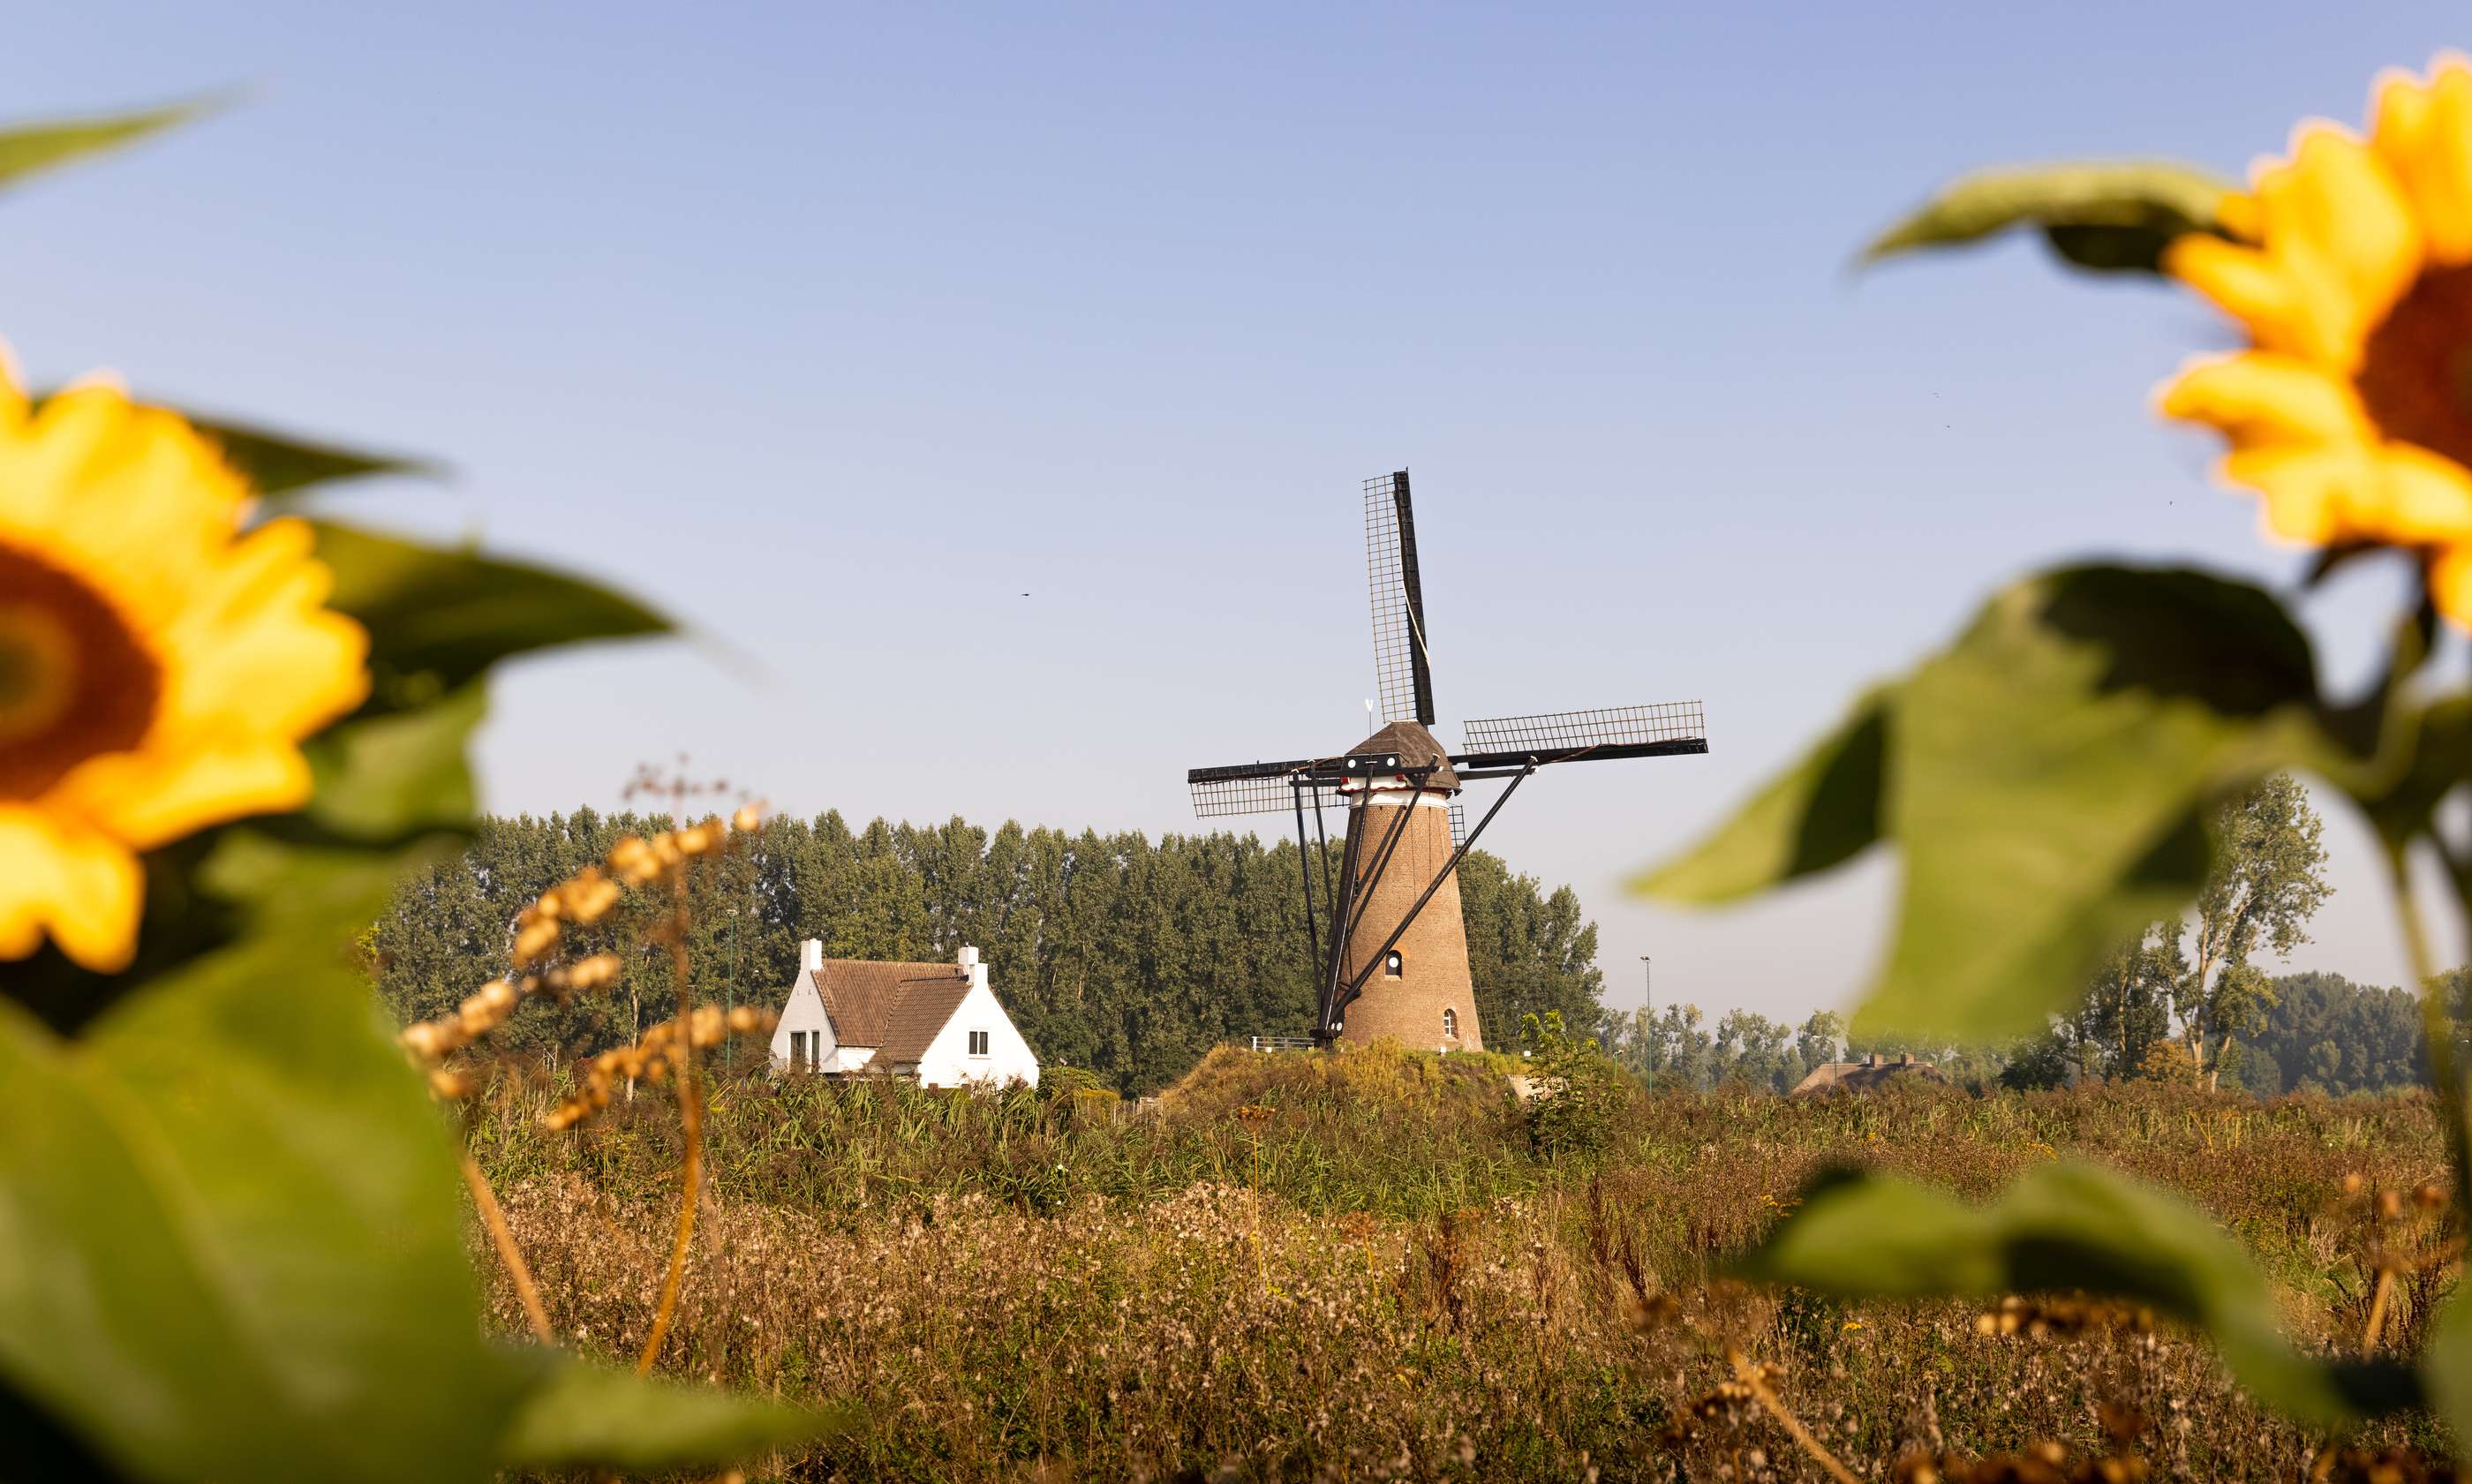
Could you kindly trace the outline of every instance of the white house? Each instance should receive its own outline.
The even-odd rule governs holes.
[[[772,1068],[832,1075],[864,1071],[912,1076],[928,1087],[1039,1082],[1039,1064],[989,987],[987,970],[975,947],[963,946],[953,963],[885,962],[824,958],[820,939],[800,943],[800,967],[787,996],[771,1047]]]

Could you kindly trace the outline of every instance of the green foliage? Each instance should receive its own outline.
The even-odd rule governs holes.
[[[1831,1011],[1815,1012],[1798,1026],[1770,1021],[1758,1013],[1739,1008],[1727,1011],[1713,1030],[1701,1028],[1701,1011],[1694,1004],[1670,1004],[1654,1014],[1644,1008],[1613,1022],[1605,1050],[1618,1064],[1652,1086],[1675,1090],[1709,1091],[1721,1087],[1788,1093],[1815,1069],[1836,1060],[1846,1030],[1842,1017]]]
[[[1595,1041],[1570,1033],[1557,1011],[1530,1015],[1521,1020],[1521,1040],[1526,1048],[1533,1087],[1526,1110],[1531,1148],[1545,1159],[1586,1158],[1599,1154],[1610,1139],[1617,1117],[1631,1098],[1630,1088],[1617,1065],[1600,1051]]]
[[[2035,1066],[2051,1065],[2051,1074],[2119,1080],[2172,1069],[2213,1085],[2242,1036],[2260,1032],[2272,1014],[2278,990],[2250,957],[2261,949],[2284,955],[2306,941],[2306,923],[2333,889],[2324,880],[2320,823],[2301,784],[2290,774],[2274,774],[2222,803],[2207,823],[2214,855],[2191,913],[2149,924],[2137,936],[2114,948],[2065,1012],[2054,1018]],[[2157,1059],[2152,1048],[2174,1037],[2183,1054]]]
[[[191,425],[216,441],[227,462],[244,475],[260,497],[278,506],[310,489],[358,478],[385,475],[438,476],[441,471],[433,463],[401,456],[368,453],[316,439],[232,421],[203,417],[187,413]]]
[[[485,1364],[455,1191],[454,1161],[435,1115],[346,968],[270,935],[209,956],[125,1000],[77,1043],[63,1044],[0,1002],[0,1094],[11,1137],[0,1150],[0,1219],[14,1256],[0,1283],[0,1357],[12,1382],[69,1420],[120,1464],[145,1476],[359,1479],[478,1478],[487,1473],[489,1435],[518,1399],[509,1379]]]
[[[2226,1050],[2236,1035],[2257,1029],[2274,1000],[2274,989],[2250,960],[2260,949],[2283,957],[2307,941],[2306,924],[2333,890],[2324,878],[2320,822],[2298,780],[2288,774],[2271,775],[2225,805],[2211,823],[2216,858],[2197,896],[2187,967],[2175,986],[2174,1004],[2199,1071]],[[2184,933],[2176,919],[2164,929],[2176,947]]]
[[[1890,833],[1883,812],[1888,718],[1894,693],[1877,691],[1858,701],[1850,718],[1740,810],[1727,827],[1680,859],[1633,879],[1631,888],[1639,893],[1699,904],[1723,904],[1758,894],[1781,883],[1823,872],[1858,857]]]
[[[851,1419],[847,1408],[815,1411],[701,1386],[682,1385],[559,1355],[530,1390],[498,1444],[496,1454],[507,1465],[521,1469],[599,1469],[643,1473],[664,1472],[804,1444],[847,1427]]]
[[[154,133],[199,117],[214,108],[211,103],[188,103],[130,113],[24,125],[0,130],[0,186],[10,185],[21,177],[127,146]]]
[[[2460,1290],[2442,1307],[2433,1327],[2424,1366],[2425,1382],[2432,1407],[2451,1433],[2460,1452],[2472,1452],[2472,1296]]]
[[[831,812],[814,819],[772,818],[725,867],[691,883],[690,974],[701,994],[715,1001],[777,1005],[795,973],[799,939],[820,938],[830,957],[944,959],[965,942],[982,948],[995,992],[1042,1061],[1083,1069],[1124,1095],[1153,1092],[1177,1079],[1218,1043],[1309,1031],[1317,982],[1306,955],[1296,847],[1248,836],[1069,834],[1058,830],[874,822],[856,832]],[[468,852],[411,877],[388,908],[375,940],[384,995],[404,1019],[440,1013],[506,968],[506,925],[523,904],[649,822],[582,810],[572,814],[483,821]],[[1552,891],[1478,851],[1460,869],[1479,1017],[1497,1038],[1510,1034],[1522,1013],[1556,1011],[1579,1028],[1598,1022],[1595,931],[1567,887]],[[665,967],[630,960],[616,990],[566,1005],[532,1004],[494,1042],[509,1051],[553,1064],[637,1032],[642,1003],[666,1003]],[[630,907],[574,942],[580,954],[630,939],[636,924]]]
[[[466,553],[447,553],[349,526],[319,521],[318,555],[334,573],[333,605],[361,620],[372,633],[371,666],[375,688],[368,713],[406,709],[455,691],[505,659],[538,649],[588,641],[666,633],[671,625],[661,616],[629,597],[579,578]]]
[[[488,1480],[505,1466],[699,1467],[818,1434],[827,1415],[616,1376],[532,1347],[512,1354],[485,1343],[453,1137],[354,963],[353,944],[405,872],[431,863],[471,830],[467,740],[486,713],[487,672],[508,656],[589,640],[663,632],[667,624],[633,601],[576,578],[327,523],[317,542],[337,581],[332,603],[368,628],[374,686],[365,706],[307,743],[315,794],[300,813],[210,828],[151,855],[136,963],[120,975],[88,975],[51,950],[11,967],[0,1009],[0,1399],[36,1436],[129,1479]],[[207,425],[236,463],[276,496],[405,464],[232,425]],[[0,180],[132,139],[195,113],[194,107],[0,134]]]
[[[1797,1209],[1738,1267],[1743,1276],[1844,1297],[1987,1296],[2074,1289],[2138,1302],[2203,1328],[2243,1383],[2271,1405],[2328,1424],[2418,1403],[2418,1382],[2409,1368],[2389,1364],[2332,1362],[2299,1353],[2281,1332],[2270,1285],[2239,1244],[2176,1198],[2095,1166],[2059,1162],[2031,1170],[1990,1208],[1970,1207],[1912,1181],[1841,1169],[1806,1186]]]
[[[2037,229],[2061,260],[2091,271],[2159,272],[2163,250],[2174,238],[2193,232],[2222,232],[2219,212],[2225,198],[2241,188],[2199,168],[2168,162],[2073,163],[1978,172],[1956,180],[1865,247],[1861,259],[1866,263],[1919,249],[1972,244],[2018,226]]]
[[[2426,1077],[2420,1009],[2415,997],[2403,989],[2357,984],[2331,973],[2304,973],[2272,979],[2274,1000],[2254,1030],[2246,1034],[2241,1082],[2254,1091],[2315,1091],[2336,1095],[2394,1092],[2420,1085]],[[2271,1066],[2273,1089],[2262,1088],[2251,1069]]]
[[[2186,905],[2204,881],[2212,858],[2203,821],[2219,799],[2289,764],[2340,761],[2323,730],[2308,643],[2269,594],[2247,585],[2184,570],[2081,566],[2027,580],[1996,598],[1951,648],[1864,706],[1863,719],[1834,736],[1700,848],[1638,883],[1646,893],[1700,902],[1729,899],[1759,885],[1757,862],[1772,885],[1851,858],[1850,821],[1872,820],[1874,840],[1894,839],[1903,853],[1905,883],[1889,965],[1856,1018],[1857,1029],[1990,1040],[2032,1032],[2073,999],[2116,944]],[[1854,763],[1875,723],[1883,741],[1879,769]],[[1848,791],[1872,779],[1878,793],[1867,813]]]

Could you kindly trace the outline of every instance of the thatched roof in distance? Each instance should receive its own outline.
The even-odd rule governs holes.
[[[1947,1084],[1948,1076],[1929,1062],[1916,1061],[1909,1052],[1889,1059],[1875,1053],[1860,1061],[1837,1061],[1815,1069],[1792,1090],[1790,1095],[1812,1095],[1835,1093],[1866,1093],[1901,1077],[1939,1084]]]

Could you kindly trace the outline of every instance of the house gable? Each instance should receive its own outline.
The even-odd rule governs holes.
[[[954,1087],[969,1083],[998,1085],[1016,1082],[1035,1087],[1039,1078],[1038,1061],[987,984],[977,982],[955,1002],[939,1026],[920,1049],[914,1064],[922,1086]],[[971,1049],[974,1033],[985,1037],[986,1050],[977,1053]]]
[[[778,1071],[800,1065],[809,1070],[836,1070],[829,1067],[839,1048],[829,1016],[809,973],[802,969],[792,986],[784,1003],[770,1047],[772,1066]]]
[[[827,1074],[867,1070],[917,1076],[924,1085],[941,1087],[1019,1082],[1036,1086],[1039,1063],[988,986],[987,969],[974,947],[963,947],[953,963],[913,963],[822,958],[820,941],[809,938],[800,944],[800,971],[791,985],[772,1042],[772,1064],[776,1071],[796,1067]]]

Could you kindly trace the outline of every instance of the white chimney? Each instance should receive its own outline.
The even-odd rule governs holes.
[[[820,971],[822,963],[822,944],[820,938],[808,938],[800,941],[800,966],[802,974]]]
[[[983,988],[987,986],[987,969],[982,961],[979,949],[974,946],[964,945],[959,949],[957,960],[959,966],[970,980],[973,988]]]

